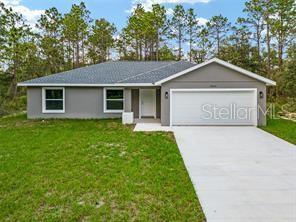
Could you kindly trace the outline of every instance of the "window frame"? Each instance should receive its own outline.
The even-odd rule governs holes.
[[[42,113],[65,113],[65,88],[63,87],[43,87],[42,90]],[[61,110],[47,110],[46,107],[46,100],[62,100],[60,99],[46,99],[46,90],[62,90],[63,94],[62,92],[63,97],[62,102],[63,100],[63,109]]]
[[[104,88],[104,94],[103,92],[104,96],[103,100],[104,106],[104,113],[120,113],[124,112],[125,100],[124,92],[124,88]],[[123,98],[121,99],[107,99],[107,90],[122,90],[123,92]],[[123,109],[121,110],[115,110],[107,109],[107,101],[122,101],[123,103]]]

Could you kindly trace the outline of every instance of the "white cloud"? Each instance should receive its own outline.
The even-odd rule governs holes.
[[[45,10],[38,10],[30,9],[27,7],[23,5],[22,6],[21,0],[2,0],[6,7],[10,7],[16,12],[23,15],[24,19],[28,22],[26,23],[31,26],[34,31],[35,27],[35,23],[36,24],[38,19],[40,18],[41,14],[43,14]]]
[[[166,12],[167,16],[172,16],[174,11],[173,10],[172,8],[168,8],[167,10],[166,8]]]
[[[134,10],[137,4],[142,4],[145,10],[151,10],[153,4],[181,4],[188,3],[186,4],[204,3],[208,3],[212,0],[132,0],[132,5],[131,9],[125,11],[125,12],[130,13]]]
[[[20,0],[2,0],[3,3],[7,6],[14,6],[19,4],[20,2]]]
[[[117,40],[119,40],[121,36],[119,34],[115,34],[114,36],[113,34],[113,38]]]
[[[199,17],[198,19],[197,17],[198,25],[202,26],[206,25],[206,24],[208,21],[208,19],[201,17]]]

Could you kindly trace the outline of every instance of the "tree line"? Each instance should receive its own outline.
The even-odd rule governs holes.
[[[295,40],[296,30],[296,8],[294,0],[247,0],[244,9],[244,16],[237,18],[234,24],[221,14],[212,17],[203,25],[198,18],[198,12],[191,8],[187,10],[181,5],[176,5],[170,15],[163,5],[153,4],[151,10],[145,10],[142,4],[138,4],[127,19],[126,26],[121,30],[117,30],[116,26],[103,18],[97,19],[91,18],[90,12],[83,2],[73,5],[68,13],[63,14],[54,7],[48,9],[42,14],[35,27],[30,27],[25,19],[11,8],[5,6],[0,0],[0,113],[12,109],[16,109],[24,103],[24,89],[17,88],[17,82],[88,65],[113,60],[161,61],[186,59],[192,62],[200,63],[213,57],[217,57],[246,69],[277,81],[279,86],[270,90],[270,97],[278,96],[295,98],[296,92],[296,44]]]

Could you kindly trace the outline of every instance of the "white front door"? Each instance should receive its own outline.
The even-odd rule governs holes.
[[[140,118],[143,117],[152,117],[156,118],[156,90],[154,89],[140,89]]]

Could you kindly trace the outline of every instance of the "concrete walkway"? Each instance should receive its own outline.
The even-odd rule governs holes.
[[[255,127],[174,127],[173,130],[181,153],[187,169],[207,218],[207,222],[292,222],[296,222],[296,146],[282,140]]]
[[[171,127],[163,126],[162,127],[160,123],[137,123],[134,129],[134,131],[139,132],[145,132],[162,131],[167,132],[172,131]]]

